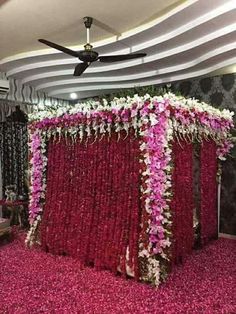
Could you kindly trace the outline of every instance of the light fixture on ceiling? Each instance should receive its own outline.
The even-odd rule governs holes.
[[[78,95],[77,94],[73,92],[73,93],[70,94],[70,98],[74,100],[78,98]]]

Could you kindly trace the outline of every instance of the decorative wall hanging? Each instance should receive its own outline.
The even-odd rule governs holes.
[[[32,245],[37,239],[38,235],[45,250],[56,253],[74,255],[88,265],[93,265],[99,269],[109,269],[115,272],[125,273],[158,286],[161,281],[165,279],[170,269],[171,263],[181,261],[191,250],[194,243],[194,216],[193,165],[194,143],[198,143],[201,148],[200,157],[200,168],[201,199],[198,203],[199,211],[198,215],[202,244],[217,236],[216,181],[217,164],[216,159],[223,160],[232,146],[230,130],[233,126],[232,113],[227,110],[221,111],[194,99],[186,99],[170,93],[161,96],[151,97],[147,95],[140,97],[136,95],[132,98],[116,98],[109,103],[90,102],[61,108],[36,112],[30,116],[31,188],[29,211],[31,227],[26,239],[27,245]],[[211,197],[211,205],[208,209],[205,204]],[[210,182],[214,185],[211,189],[207,189]],[[208,227],[208,218],[213,227]]]
[[[27,118],[26,114],[20,110],[20,106],[16,106],[15,102],[15,110],[7,117],[5,122],[0,122],[0,143],[1,173],[2,182],[1,183],[2,197],[1,197],[3,208],[3,217],[10,217],[12,213],[4,204],[4,200],[12,201],[21,200],[28,200],[28,190],[25,183],[26,175],[26,171],[28,167],[28,141]],[[26,226],[28,225],[28,217],[26,208],[22,208],[21,212],[20,223]],[[19,219],[11,219],[12,224],[19,223]]]

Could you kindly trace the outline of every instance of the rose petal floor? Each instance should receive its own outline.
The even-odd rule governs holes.
[[[95,314],[128,313],[145,313],[172,314],[181,313],[211,314],[218,313],[236,313],[236,240],[221,239],[212,243],[200,251],[195,251],[181,267],[177,267],[171,275],[168,281],[157,290],[147,284],[143,284],[117,277],[108,272],[97,272],[91,268],[81,268],[76,260],[66,257],[53,256],[36,249],[30,250],[24,247],[24,234],[20,233],[12,243],[0,246],[0,313],[10,314],[37,313],[52,313],[59,314],[66,313],[70,314],[77,313]]]

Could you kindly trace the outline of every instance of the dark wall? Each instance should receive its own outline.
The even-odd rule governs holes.
[[[222,109],[227,108],[235,112],[236,116],[236,74],[227,74],[227,75],[205,78],[188,80],[172,84],[171,88],[174,92],[179,91],[182,95],[187,96],[194,97],[200,100]],[[228,156],[227,161],[222,163],[223,168],[222,179],[221,215],[220,222],[220,232],[236,235],[236,147],[234,147],[230,156]],[[236,126],[236,117],[234,117],[235,124]]]
[[[179,82],[172,84],[173,91],[180,91],[181,95],[194,97],[200,100],[222,109],[227,108],[236,112],[236,74],[228,74],[220,76],[210,77],[199,79],[193,79]]]

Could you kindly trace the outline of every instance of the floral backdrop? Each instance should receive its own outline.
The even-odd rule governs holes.
[[[73,143],[71,139],[51,140],[48,146],[48,167],[46,200],[41,228],[41,242],[45,250],[57,254],[64,254],[79,258],[85,265],[94,265],[97,269],[106,268],[116,272],[118,268],[125,274],[125,268],[129,267],[131,272],[138,277],[138,241],[140,225],[139,188],[139,143],[131,130],[128,136],[123,132],[119,141],[117,141],[117,134],[113,134],[110,138],[106,136],[99,141],[94,141],[93,136],[87,141]],[[128,253],[128,265],[124,262]]]
[[[30,128],[31,138],[32,169],[31,182],[30,218],[31,226],[26,241],[30,246],[35,241],[42,217],[43,212],[50,214],[50,210],[46,211],[45,200],[50,192],[47,188],[47,168],[50,173],[47,149],[50,153],[50,141],[60,142],[59,148],[69,139],[75,146],[78,141],[93,145],[97,142],[101,142],[107,136],[112,139],[115,133],[118,143],[122,138],[127,140],[131,134],[137,139],[139,152],[138,162],[140,169],[139,173],[140,187],[140,213],[136,210],[126,211],[128,215],[135,215],[132,220],[138,221],[140,216],[138,251],[138,257],[134,255],[135,250],[125,227],[120,227],[127,234],[121,237],[119,247],[123,247],[123,258],[126,251],[129,261],[129,250],[124,241],[129,241],[131,257],[140,259],[143,270],[140,274],[139,279],[158,285],[167,275],[175,246],[180,254],[188,252],[192,240],[186,241],[181,234],[181,228],[175,221],[175,210],[171,206],[171,201],[176,189],[173,185],[173,175],[182,180],[192,180],[192,165],[191,161],[193,154],[192,143],[197,142],[204,146],[204,141],[215,142],[213,151],[214,157],[212,169],[216,163],[216,156],[220,160],[224,160],[232,145],[230,130],[233,126],[232,113],[227,110],[220,111],[194,99],[188,99],[169,93],[162,96],[154,96],[146,95],[142,97],[137,96],[111,100],[111,104],[95,102],[57,108],[43,108],[32,115]],[[190,199],[189,208],[186,204],[185,215],[181,213],[183,222],[182,229],[193,228],[193,214],[190,222]],[[186,168],[186,176],[173,171],[175,162],[180,165],[182,163]],[[178,152],[182,158],[173,161],[173,152],[178,151],[174,143],[178,143],[182,150]],[[109,265],[106,256],[106,248],[98,253],[104,255],[98,264]],[[184,202],[184,188],[178,200],[178,190],[173,203]],[[65,247],[66,243],[58,245],[59,237],[56,232],[53,240],[60,249]],[[206,239],[212,237],[207,228],[202,228],[202,234]],[[106,185],[105,181],[97,189],[102,196]],[[109,229],[102,219],[102,232],[97,234],[104,234],[104,230]],[[105,202],[101,214],[109,213]],[[104,173],[110,173],[104,165],[101,176],[106,177]],[[216,183],[216,166],[215,173],[209,179]],[[132,239],[137,239],[137,233],[133,227],[132,233],[135,237],[131,236]],[[58,204],[59,210],[53,209],[58,217],[62,213]],[[68,191],[66,191],[65,199],[71,201]],[[72,169],[68,169],[64,172],[69,176]],[[123,219],[122,226],[124,222],[130,223],[127,215],[127,219]],[[69,153],[61,156],[71,159]],[[210,191],[207,196],[212,197],[214,191]],[[183,149],[183,141],[189,144]],[[100,241],[101,248],[107,245]],[[204,216],[199,215],[202,220],[204,227]],[[89,252],[85,260],[90,261]],[[84,236],[89,237],[86,229]],[[201,187],[201,189],[205,188],[205,181]],[[45,228],[44,219],[41,228]],[[216,212],[212,206],[209,210]],[[123,259],[123,270],[126,263]],[[109,240],[109,232],[105,231]],[[118,254],[122,265],[122,257]],[[190,186],[188,192],[193,192]],[[83,249],[81,254],[87,254]],[[128,198],[126,206],[130,202]],[[191,239],[191,233],[187,233]],[[119,166],[119,171],[123,168]]]

